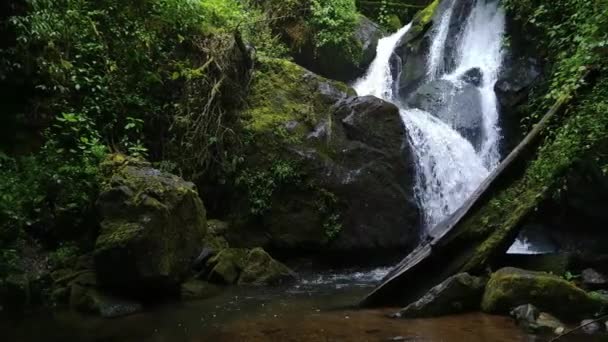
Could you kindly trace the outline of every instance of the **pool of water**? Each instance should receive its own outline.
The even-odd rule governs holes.
[[[105,319],[81,315],[71,312],[50,312],[0,323],[1,341],[104,341],[151,341],[155,342],[176,341],[345,341],[544,341],[536,337],[527,335],[508,318],[475,313],[432,319],[398,320],[387,317],[397,309],[359,310],[352,306],[389,270],[380,268],[375,270],[318,273],[304,275],[298,284],[280,288],[233,288],[216,297],[202,301],[168,303],[150,308],[136,315],[114,319]]]

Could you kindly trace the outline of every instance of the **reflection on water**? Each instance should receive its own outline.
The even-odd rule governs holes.
[[[526,335],[507,317],[490,316],[478,313],[432,319],[410,320],[399,320],[388,318],[388,314],[394,313],[396,309],[370,310],[356,310],[350,306],[361,298],[389,269],[377,269],[364,272],[342,272],[304,275],[301,283],[288,287],[268,289],[234,288],[217,297],[198,302],[172,303],[152,308],[143,313],[132,316],[110,320],[93,317],[85,317],[69,312],[48,313],[18,321],[0,323],[1,341],[101,341],[105,342],[124,341],[150,341],[154,342],[177,341],[211,341],[215,342],[234,341],[458,341],[543,341]]]

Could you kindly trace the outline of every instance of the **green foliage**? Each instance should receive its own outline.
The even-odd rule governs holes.
[[[319,48],[327,46],[338,46],[350,43],[351,36],[358,21],[358,16],[354,0],[311,0],[311,15],[309,22],[315,31],[315,45]]]
[[[98,133],[93,129],[90,120],[79,114],[65,113],[56,119],[56,123],[46,133],[48,140],[40,152],[34,155],[15,159],[6,157],[0,161],[0,197],[0,241],[6,245],[17,238],[23,228],[48,229],[61,223],[61,230],[69,234],[69,230],[77,228],[86,212],[91,208],[93,198],[97,190],[98,165],[106,152],[105,146],[101,144]]]
[[[64,268],[70,268],[73,264],[80,253],[79,249],[75,246],[70,244],[66,244],[59,247],[48,255],[49,260],[49,264],[55,269]]]
[[[260,215],[264,213],[270,208],[273,194],[282,187],[286,185],[294,185],[298,184],[300,176],[295,168],[290,162],[278,160],[271,166],[269,170],[260,170],[254,171],[245,169],[237,179],[237,185],[241,186],[246,190],[251,214],[256,215]]]

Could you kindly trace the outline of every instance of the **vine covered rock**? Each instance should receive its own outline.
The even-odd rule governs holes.
[[[373,97],[354,97],[354,91],[341,83],[322,78],[290,62],[274,60],[261,67],[255,78],[249,98],[250,109],[243,114],[242,121],[249,134],[253,137],[245,170],[240,178],[240,184],[248,195],[235,202],[233,222],[228,238],[230,245],[248,247],[260,246],[288,251],[292,254],[302,251],[352,252],[363,250],[387,250],[413,246],[418,237],[419,211],[413,192],[415,175],[413,158],[397,106]]]

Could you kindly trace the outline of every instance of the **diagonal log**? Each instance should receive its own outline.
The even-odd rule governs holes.
[[[543,130],[548,126],[552,118],[564,109],[569,99],[565,97],[556,102],[533,129],[499,166],[479,187],[461,208],[447,219],[433,228],[424,242],[399,263],[384,279],[381,284],[370,293],[360,302],[360,306],[406,305],[423,295],[426,290],[452,275],[461,272],[471,272],[483,270],[495,256],[503,254],[519,233],[520,224],[548,193],[547,187],[530,188],[522,187],[522,199],[511,204],[508,217],[494,217],[502,222],[496,227],[485,221],[484,215],[492,210],[490,201],[494,196],[520,180],[527,161],[534,154]]]

